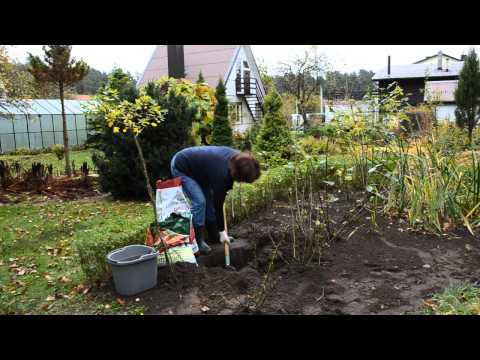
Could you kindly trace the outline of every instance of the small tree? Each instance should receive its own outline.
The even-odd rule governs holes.
[[[159,228],[158,217],[153,189],[150,181],[150,177],[142,148],[139,141],[139,137],[144,130],[148,128],[157,128],[164,120],[164,114],[168,111],[161,108],[159,104],[146,93],[145,89],[142,89],[140,96],[133,101],[124,100],[120,100],[118,91],[116,89],[106,88],[101,96],[109,99],[93,106],[95,110],[103,114],[107,126],[112,129],[114,134],[121,133],[126,135],[131,134],[133,138],[139,157],[142,170],[147,191],[154,215],[154,225],[155,233],[159,234]],[[161,243],[165,251],[166,261],[173,275],[173,271],[167,249],[168,248],[162,236],[160,236]]]
[[[455,111],[457,125],[461,128],[467,128],[468,132],[469,142],[470,146],[472,142],[472,136],[473,130],[478,123],[480,116],[480,76],[479,61],[476,52],[472,49],[466,58],[462,69],[459,76],[458,86],[455,92],[455,99],[457,107]]]
[[[63,132],[66,170],[67,176],[72,174],[70,162],[69,143],[64,103],[65,91],[67,87],[77,83],[87,75],[89,68],[85,62],[81,61],[77,61],[71,57],[72,46],[68,45],[49,45],[43,47],[44,55],[43,62],[40,57],[29,54],[29,70],[37,82],[41,84],[50,83],[57,84],[61,103],[62,111]]]
[[[197,83],[198,84],[206,83],[205,82],[205,80],[201,71],[200,71],[198,76]]]
[[[292,154],[292,149],[293,141],[288,124],[285,118],[282,114],[282,101],[281,97],[275,88],[271,88],[269,94],[265,97],[264,104],[264,113],[263,122],[257,137],[256,143],[253,149],[270,165],[279,165],[288,161]]]
[[[220,80],[217,86],[215,95],[217,102],[215,109],[214,116],[212,138],[212,145],[230,146],[234,145],[233,144],[232,131],[229,120],[228,113],[228,101],[226,97],[226,89],[222,80]]]

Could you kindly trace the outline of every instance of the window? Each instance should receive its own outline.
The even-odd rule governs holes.
[[[229,113],[230,123],[233,125],[238,124],[242,124],[243,122],[242,109],[242,103],[230,103],[229,106]]]

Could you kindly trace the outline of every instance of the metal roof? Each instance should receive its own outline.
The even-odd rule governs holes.
[[[27,114],[38,115],[57,114],[61,114],[61,103],[59,99],[35,99],[33,100],[19,100],[13,103],[8,103],[4,101],[0,100],[0,114]],[[85,112],[84,106],[94,101],[89,100],[64,100],[65,112],[68,114],[81,114]]]
[[[448,71],[438,69],[436,64],[432,64],[424,63],[403,65],[391,66],[390,77],[387,73],[387,67],[375,73],[375,74],[372,80],[394,79],[413,78],[441,78],[454,76],[458,76],[463,66],[464,62],[451,62],[448,66]]]

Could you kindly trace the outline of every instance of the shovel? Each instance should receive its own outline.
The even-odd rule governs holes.
[[[225,258],[225,267],[226,269],[236,271],[235,267],[231,266],[230,261],[230,246],[228,242],[225,242],[224,244]],[[227,234],[228,234],[227,224],[225,208],[225,203],[223,208],[224,218],[224,227]]]

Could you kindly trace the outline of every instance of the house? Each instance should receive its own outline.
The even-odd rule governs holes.
[[[464,56],[460,59],[444,54],[440,51],[438,54],[427,57],[412,64],[391,66],[391,62],[390,55],[388,58],[387,67],[375,73],[372,79],[376,84],[380,90],[385,89],[391,84],[395,82],[403,89],[409,104],[414,106],[427,101],[433,101],[439,103],[437,110],[437,116],[442,119],[447,118],[454,121],[454,114],[455,106],[454,93],[457,87],[459,75],[464,63]]]
[[[141,86],[149,82],[167,76],[178,78],[185,78],[190,81],[197,82],[200,71],[209,86],[216,87],[220,78],[224,81],[230,108],[229,115],[234,132],[243,133],[262,117],[262,108],[265,91],[255,59],[249,45],[158,45],[155,50],[137,86]]]

